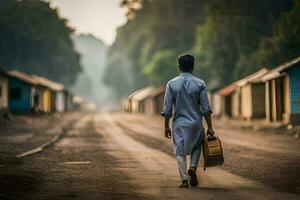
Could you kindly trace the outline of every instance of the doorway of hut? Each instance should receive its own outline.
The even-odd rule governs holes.
[[[227,117],[232,117],[232,96],[230,95],[226,95],[224,101],[225,99],[225,113]]]
[[[33,99],[35,100],[33,101],[34,107],[34,111],[35,113],[39,111],[39,109],[40,99],[38,94],[35,94]]]
[[[276,118],[278,121],[282,121],[283,119],[283,115],[285,112],[285,107],[284,89],[284,79],[285,78],[281,77],[275,80],[276,88]]]
[[[257,83],[252,85],[252,118],[261,119],[265,118],[266,116],[266,111],[265,113],[266,108],[265,101],[265,84],[263,83]]]
[[[284,77],[283,76],[272,80],[271,80],[270,84],[271,87],[269,91],[270,93],[269,97],[270,97],[271,108],[270,111],[270,120],[273,121],[283,121],[283,116],[285,112],[285,99],[284,95],[285,95],[284,91],[285,85]]]

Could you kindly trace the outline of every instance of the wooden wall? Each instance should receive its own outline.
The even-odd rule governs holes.
[[[8,108],[8,80],[6,76],[0,75],[0,109],[6,108],[4,109]]]
[[[290,104],[291,122],[293,123],[300,124],[300,64],[296,64],[298,65],[292,68],[291,68],[287,71],[289,78],[290,94]]]
[[[9,86],[9,109],[11,112],[22,113],[27,113],[31,112],[32,106],[32,86],[29,84],[17,79],[13,78],[9,78],[9,82],[8,80]]]
[[[265,108],[266,110],[265,101],[265,83],[255,83],[257,84],[252,84],[252,118],[264,118],[266,117]]]
[[[242,101],[241,108],[241,112],[242,118],[246,119],[250,119],[252,116],[252,85],[250,84],[244,85],[246,86],[241,87],[241,103]]]
[[[46,88],[43,92],[43,112],[51,112],[52,104],[52,94],[51,90],[47,89]]]

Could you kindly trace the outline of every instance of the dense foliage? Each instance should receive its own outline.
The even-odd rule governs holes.
[[[187,0],[166,0],[162,1],[156,0],[122,0],[122,4],[127,10],[128,22],[118,29],[116,41],[109,50],[107,70],[105,77],[107,83],[115,88],[121,96],[148,84],[165,84],[176,72],[176,56],[187,51],[196,55],[197,60],[195,74],[206,80],[209,86],[214,87],[221,86],[254,71],[262,66],[274,67],[279,63],[284,62],[296,56],[300,49],[299,40],[299,5],[298,0]]]
[[[201,22],[203,13],[202,8],[202,0],[189,0],[188,5],[186,1],[178,0],[173,0],[155,1],[146,0],[137,2],[142,2],[142,9],[129,9],[132,13],[128,16],[135,16],[131,19],[130,17],[126,24],[118,29],[117,37],[108,54],[108,59],[107,72],[105,76],[106,82],[114,87],[120,95],[125,95],[134,90],[149,84],[149,76],[157,84],[161,84],[167,78],[161,76],[169,73],[163,73],[159,75],[151,69],[145,69],[146,66],[153,68],[153,63],[155,63],[159,56],[159,51],[168,49],[174,52],[174,58],[170,61],[166,61],[175,63],[176,56],[179,52],[183,52],[193,48],[194,38],[194,34],[197,23]],[[131,2],[135,3],[138,1],[132,0],[125,6],[133,7],[129,5]],[[161,52],[169,58],[169,53]],[[146,77],[145,73],[150,75]],[[163,68],[164,66],[159,66]]]
[[[263,66],[261,65],[270,66],[275,66],[281,64],[282,62],[290,60],[292,58],[300,56],[300,1],[295,1],[295,5],[293,7],[289,12],[283,13],[281,17],[275,25],[274,24],[273,35],[270,37],[263,37],[260,43],[259,49],[252,54],[249,59],[251,59],[250,63],[257,66]]]
[[[171,79],[175,77],[179,70],[174,67],[175,65],[176,67],[176,60],[173,58],[176,58],[176,52],[172,50],[167,49],[165,50],[161,50],[156,52],[151,60],[145,67],[145,74],[149,76],[150,82],[156,85],[160,85],[162,82],[164,83]]]
[[[0,0],[0,65],[3,70],[18,69],[30,73],[42,75],[54,80],[69,84],[73,83],[77,75],[81,70],[79,60],[79,56],[74,50],[72,41],[70,37],[72,30],[71,28],[67,27],[65,20],[59,18],[57,11],[51,8],[48,3],[42,1],[22,0]]]
[[[270,0],[213,0],[207,5],[205,22],[197,26],[196,41],[194,48],[194,52],[198,59],[197,75],[203,75],[212,86],[221,86],[248,74],[256,70],[262,66],[249,62],[249,56],[258,49],[261,39],[272,35],[273,26],[277,24],[278,20],[283,13],[291,8],[292,1],[284,0],[278,0],[274,1]]]

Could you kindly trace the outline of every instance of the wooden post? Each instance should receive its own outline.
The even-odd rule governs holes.
[[[270,111],[271,109],[270,92],[270,83],[271,82],[267,81],[265,83],[265,107],[266,121],[269,122],[271,121]]]
[[[271,107],[272,111],[272,121],[277,121],[277,116],[276,103],[277,105],[276,98],[276,80],[274,79],[275,80],[271,80],[271,93],[272,105],[271,103],[272,109]]]
[[[290,88],[289,79],[288,75],[285,75],[284,78],[284,112],[285,110],[284,115],[284,123],[289,123],[290,121],[291,109],[291,105]]]

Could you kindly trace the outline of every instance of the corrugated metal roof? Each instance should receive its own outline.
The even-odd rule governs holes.
[[[161,94],[161,93],[165,92],[166,87],[164,86],[162,86],[157,88],[149,95],[152,97],[156,97],[156,96]]]
[[[237,81],[237,86],[241,87],[244,86],[250,82],[251,82],[262,77],[263,76],[268,73],[269,70],[265,68],[263,68],[261,69],[256,72],[249,75],[244,78],[241,79]]]
[[[226,96],[230,94],[235,90],[237,86],[236,83],[233,83],[219,90],[218,93],[223,96]]]
[[[280,77],[282,72],[293,66],[298,63],[300,63],[300,56],[293,59],[292,60],[285,63],[273,69],[268,73],[262,77],[261,76],[261,81],[265,82],[266,81],[279,77]]]
[[[128,96],[128,100],[131,100],[134,95],[138,93],[138,92],[142,90],[143,89],[138,89],[140,90],[137,90],[133,92]]]
[[[263,68],[259,70],[258,71],[251,74],[241,79],[236,81],[225,87],[220,89],[218,92],[220,95],[225,96],[226,96],[232,93],[237,87],[241,87],[246,85],[247,83],[251,82],[256,79],[261,77],[267,73],[268,73],[268,69],[264,68]]]
[[[56,91],[60,91],[64,89],[64,85],[63,84],[52,81],[44,77],[35,75],[32,75],[32,78],[39,84],[46,87],[50,88],[52,90]]]
[[[155,89],[154,87],[150,86],[145,88],[144,88],[140,90],[139,90],[131,96],[131,100],[135,101],[139,101],[143,100],[151,95],[151,94]]]
[[[30,84],[35,85],[39,83],[31,76],[23,72],[16,70],[10,70],[12,71],[8,71],[7,74],[12,77],[16,78]]]
[[[275,70],[281,72],[287,69],[300,62],[300,56],[298,57],[297,57],[285,63],[280,65],[273,70]]]

